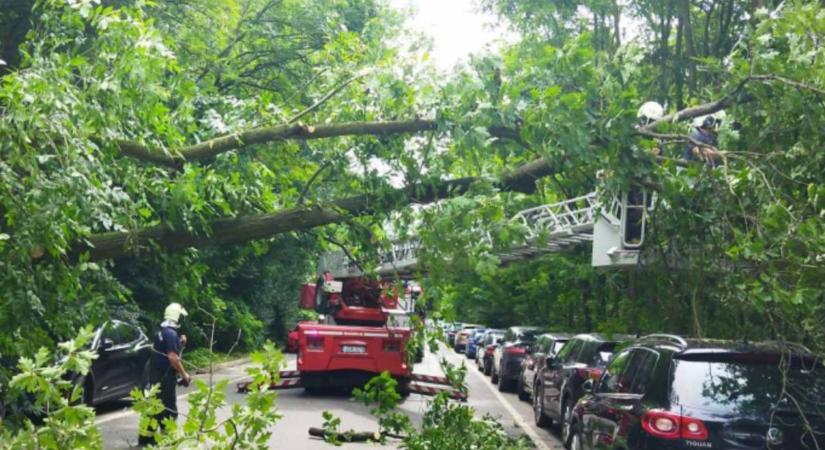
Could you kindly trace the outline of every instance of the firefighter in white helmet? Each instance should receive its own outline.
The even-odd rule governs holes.
[[[178,333],[182,318],[188,315],[186,309],[178,303],[169,303],[164,312],[164,319],[154,337],[153,352],[149,361],[148,380],[149,385],[160,384],[160,398],[165,409],[155,417],[159,426],[166,418],[178,419],[176,388],[179,375],[181,384],[187,387],[192,379],[184,367],[181,358],[181,353],[187,341],[186,336]],[[147,445],[153,443],[155,430],[150,427],[147,434],[139,436],[139,445]]]

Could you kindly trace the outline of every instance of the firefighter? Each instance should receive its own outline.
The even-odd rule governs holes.
[[[181,358],[182,351],[187,341],[186,335],[182,335],[178,333],[182,317],[189,315],[180,303],[171,303],[165,308],[164,319],[154,337],[153,352],[149,360],[148,381],[149,385],[160,384],[160,398],[165,409],[155,417],[159,426],[168,418],[176,420],[178,415],[176,389],[179,375],[181,385],[188,386],[192,378],[184,368]],[[139,444],[143,446],[154,443],[154,428],[150,427],[148,436],[139,436]]]
[[[695,130],[688,136],[691,140],[686,147],[684,154],[684,159],[691,161],[704,161],[708,167],[715,167],[721,158],[721,155],[716,148],[717,144],[717,129],[721,122],[721,111],[718,118],[712,115],[697,118],[694,122]]]

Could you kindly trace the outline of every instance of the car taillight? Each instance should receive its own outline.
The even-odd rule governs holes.
[[[493,345],[488,345],[485,350],[486,353],[489,354],[493,354],[494,352],[495,346]]]
[[[642,428],[649,434],[655,437],[666,439],[708,440],[708,431],[703,421],[690,417],[671,413],[663,411],[652,410],[644,414],[641,422]]]
[[[575,370],[579,377],[585,380],[592,379],[596,380],[600,378],[602,374],[602,370],[598,368],[579,368]]]
[[[324,336],[316,334],[308,334],[306,337],[307,346],[307,350],[315,350],[313,351],[323,350],[324,346]]]
[[[525,355],[526,353],[526,349],[522,347],[513,346],[505,349],[505,353],[512,355]]]
[[[388,352],[401,352],[401,341],[393,339],[383,340],[383,351]]]

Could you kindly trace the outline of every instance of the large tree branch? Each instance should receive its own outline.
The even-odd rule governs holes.
[[[262,127],[219,137],[183,148],[169,154],[159,149],[152,149],[138,143],[127,141],[116,141],[115,143],[124,155],[152,163],[178,168],[185,162],[209,159],[228,151],[240,149],[252,145],[281,140],[305,140],[349,136],[360,136],[364,135],[385,136],[436,130],[438,125],[434,120],[413,119],[415,120],[376,122],[348,122],[333,124],[312,126],[299,123]],[[490,127],[489,131],[492,136],[519,141],[518,131],[499,127]]]
[[[176,231],[163,226],[152,227],[129,232],[112,232],[94,235],[73,247],[72,254],[76,258],[85,253],[93,261],[119,257],[153,249],[157,247],[167,250],[225,244],[232,244],[270,237],[285,232],[306,230],[325,225],[342,222],[353,216],[363,215],[384,209],[403,207],[412,203],[430,203],[438,200],[465,193],[472,184],[482,179],[475,177],[457,179],[417,184],[409,187],[397,189],[379,196],[361,195],[340,199],[323,206],[297,207],[273,213],[218,219],[211,223],[211,235],[207,236],[184,231]],[[530,162],[503,176],[496,184],[502,190],[532,193],[535,189],[535,180],[551,174],[555,171],[545,159]]]
[[[656,128],[663,124],[687,120],[706,115],[715,113],[724,109],[736,103],[744,103],[753,99],[749,96],[742,98],[738,98],[738,95],[750,79],[746,79],[739,84],[735,89],[717,100],[696,106],[685,108],[679,111],[666,115],[659,119],[638,129],[639,134],[646,134],[653,133]]]

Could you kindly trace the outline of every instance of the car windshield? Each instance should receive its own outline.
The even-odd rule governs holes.
[[[725,358],[709,358],[712,360],[675,359],[671,395],[673,401],[685,406],[723,414],[750,415],[769,411],[795,413],[801,408],[805,414],[825,415],[825,368],[819,363],[794,359],[789,367],[781,362],[779,356],[769,355],[745,355],[735,356],[725,355]]]

